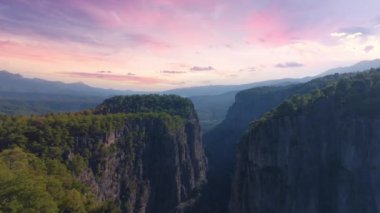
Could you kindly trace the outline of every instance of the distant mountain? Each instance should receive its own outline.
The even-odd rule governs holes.
[[[23,93],[25,92],[30,93],[53,94],[76,95],[103,96],[108,96],[126,94],[131,94],[140,93],[135,91],[125,90],[117,90],[97,88],[89,86],[83,83],[65,83],[57,81],[49,81],[41,79],[35,78],[26,78],[18,74],[14,74],[6,71],[0,71],[0,92],[10,92]]]
[[[139,92],[97,88],[89,86],[83,83],[65,83],[57,81],[51,81],[35,78],[26,78],[18,74],[14,74],[6,71],[0,71],[0,114],[16,115],[39,114],[58,112],[74,112],[94,107],[100,103],[105,99],[112,96],[119,95],[134,94]]]
[[[206,132],[210,130],[218,124],[223,121],[226,115],[228,108],[232,105],[235,100],[236,91],[230,92],[218,95],[212,95],[198,96],[188,97],[194,104],[196,110],[200,119],[200,123],[202,127],[203,132]]]
[[[6,71],[0,71],[0,114],[41,114],[49,112],[60,112],[77,111],[93,107],[98,104],[106,98],[117,95],[142,94],[142,92],[127,90],[117,90],[97,88],[89,86],[83,83],[73,83],[69,84],[56,81],[50,81],[34,78],[26,78],[18,74],[14,74]],[[198,113],[202,127],[205,132],[209,130],[222,121],[225,117],[228,108],[232,105],[235,95],[240,91],[252,88],[267,86],[282,86],[293,85],[306,82],[315,78],[336,73],[344,73],[361,71],[372,68],[380,67],[380,59],[369,61],[363,61],[349,67],[344,67],[332,69],[314,77],[308,77],[297,79],[292,78],[266,81],[247,84],[235,85],[216,85],[182,88],[174,89],[161,92],[156,92],[162,94],[174,94],[190,98],[193,102]]]
[[[328,70],[325,72],[324,72],[317,76],[319,77],[337,73],[342,74],[344,73],[359,72],[373,68],[380,68],[380,59],[376,59],[374,60],[370,60],[362,61],[351,66],[345,67],[340,67]]]
[[[89,86],[83,83],[65,83],[57,81],[51,81],[35,78],[26,78],[18,74],[14,74],[6,71],[0,71],[0,92],[28,92],[48,94],[60,94],[102,96],[123,95],[149,93],[147,92],[143,92],[127,90],[118,90],[98,88]],[[246,84],[234,85],[215,85],[192,87],[172,89],[157,93],[178,95],[186,97],[219,95],[235,91],[236,92],[256,87],[269,86],[283,86],[300,83],[304,83],[315,78],[337,73],[341,74],[344,73],[357,72],[380,67],[380,59],[364,61],[362,61],[351,66],[335,68],[326,71],[317,76],[300,78],[289,78],[265,81]]]
[[[299,83],[303,83],[308,81],[312,79],[311,77],[307,77],[298,79],[292,78],[288,78],[284,79],[272,80],[265,81],[246,84],[234,85],[215,85],[205,86],[193,87],[181,88],[170,90],[162,92],[165,94],[173,94],[182,96],[186,97],[197,96],[202,96],[219,95],[230,92],[235,91],[237,92],[243,90],[255,87],[267,86],[274,85],[278,86],[282,86]]]
[[[256,87],[269,86],[284,86],[292,84],[300,83],[304,83],[313,79],[324,76],[337,73],[341,74],[346,73],[354,72],[358,72],[366,70],[373,68],[380,68],[380,59],[376,59],[374,60],[362,61],[358,63],[351,66],[345,67],[341,67],[328,70],[316,76],[300,78],[289,78],[265,81],[246,84],[234,85],[214,85],[193,87],[181,88],[169,90],[162,92],[165,94],[174,94],[186,97],[198,96],[213,95],[218,95],[234,91],[238,92],[239,91]]]

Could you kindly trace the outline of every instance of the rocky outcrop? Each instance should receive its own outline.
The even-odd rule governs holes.
[[[169,212],[182,212],[182,207],[184,203],[196,198],[199,189],[205,180],[205,159],[202,145],[200,139],[200,131],[199,126],[196,120],[188,122],[182,126],[172,129],[165,121],[158,119],[145,119],[137,121],[127,121],[125,127],[115,132],[115,144],[119,147],[116,152],[96,160],[100,162],[101,168],[97,168],[93,170],[87,170],[81,174],[82,178],[89,177],[86,181],[100,198],[106,200],[116,200],[124,212],[160,212],[164,213]]]
[[[191,206],[197,198],[200,188],[206,180],[205,174],[206,170],[206,160],[201,139],[199,122],[194,111],[185,119],[166,114],[158,116],[154,114],[128,117],[123,126],[112,131],[102,137],[103,146],[110,151],[104,151],[90,160],[90,168],[82,171],[79,175],[80,179],[88,185],[100,199],[115,201],[123,212],[144,213],[181,213]],[[78,144],[84,147],[89,138],[79,138]]]
[[[240,141],[247,129],[249,123],[259,118],[265,113],[276,107],[289,97],[296,94],[303,94],[308,93],[318,88],[324,87],[342,77],[341,75],[332,75],[302,84],[282,86],[274,86],[260,87],[242,91],[237,94],[235,98],[235,102],[229,109],[225,120],[210,131],[205,134],[203,138],[206,154],[209,162],[208,179],[209,180],[208,193],[210,198],[207,198],[206,206],[214,205],[212,209],[207,208],[204,212],[213,212],[220,213],[227,212],[228,202],[230,195],[231,177],[233,173],[233,167],[235,163],[235,156],[236,146]]]
[[[306,106],[291,113],[283,112],[270,115],[260,121],[255,122],[240,144],[238,149],[236,167],[232,187],[232,197],[230,203],[230,212],[235,213],[301,213],[305,212],[344,213],[353,213],[358,212],[369,213],[380,212],[380,160],[379,156],[380,146],[380,121],[378,105],[379,101],[379,85],[376,83],[380,72],[373,72],[376,80],[370,80],[372,76],[367,74],[346,82],[340,81],[337,86],[327,89],[329,94],[325,94]]]
[[[94,195],[97,199],[97,203],[87,203],[90,207],[98,208],[100,212],[115,212],[140,213],[182,213],[192,206],[199,195],[199,191],[206,179],[206,160],[201,139],[199,122],[193,106],[190,100],[174,96],[145,95],[147,96],[122,96],[109,99],[95,109],[76,113],[58,114],[52,114],[44,116],[18,117],[0,116],[0,151],[16,146],[34,154],[43,160],[60,162],[68,168],[67,172],[71,172],[81,183],[73,184],[77,190],[90,197]],[[94,193],[87,193],[89,189]]]

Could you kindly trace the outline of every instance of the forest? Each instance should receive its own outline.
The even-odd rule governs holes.
[[[192,103],[186,100],[175,96],[165,96],[152,95],[148,96],[116,97],[106,101],[95,109],[72,113],[50,114],[43,116],[0,116],[0,179],[0,210],[5,212],[116,212],[120,210],[114,202],[99,200],[91,191],[89,187],[79,181],[78,177],[85,169],[91,168],[97,176],[102,173],[102,160],[113,153],[122,146],[127,149],[125,153],[129,159],[133,160],[136,156],[137,141],[143,140],[144,132],[131,132],[118,144],[106,144],[105,142],[111,133],[123,130],[126,124],[158,120],[165,123],[171,129],[175,129],[184,125],[186,119],[192,112]]]

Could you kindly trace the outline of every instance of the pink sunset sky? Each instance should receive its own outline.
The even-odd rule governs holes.
[[[142,90],[157,90],[204,85],[227,84],[238,84],[290,77],[301,77],[315,75],[333,67],[351,65],[359,61],[380,58],[380,0],[189,0],[21,0],[0,0],[0,70],[6,70],[26,76],[69,82],[82,82],[94,86],[108,88]]]

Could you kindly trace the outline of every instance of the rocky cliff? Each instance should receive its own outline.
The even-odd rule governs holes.
[[[273,111],[254,123],[239,145],[236,166],[232,188],[232,197],[230,203],[230,212],[300,213],[305,212],[340,212],[344,213],[365,212],[371,213],[380,211],[380,159],[378,153],[380,149],[380,111],[378,107],[380,103],[380,69],[369,72],[348,77],[325,89],[306,96],[295,97],[290,101],[285,102]]]
[[[247,129],[250,122],[255,120],[280,104],[285,100],[295,94],[304,94],[312,91],[318,88],[325,87],[343,76],[340,75],[334,75],[316,79],[306,83],[302,84],[282,86],[272,86],[255,88],[239,92],[236,96],[234,104],[230,108],[224,121],[209,132],[206,133],[203,138],[206,154],[209,161],[209,165],[208,176],[209,182],[205,200],[208,201],[203,205],[208,207],[203,212],[214,212],[218,213],[227,212],[228,202],[230,195],[231,177],[233,173],[233,166],[235,162],[235,154],[236,146]]]
[[[92,159],[98,167],[90,169],[86,169],[79,173],[80,179],[87,183],[102,200],[115,200],[124,212],[181,212],[196,199],[198,191],[205,180],[205,159],[201,142],[199,125],[197,120],[189,121],[174,127],[168,120],[152,116],[141,119],[128,119],[123,127],[104,135],[104,143],[106,147],[113,144],[114,150],[104,156],[100,155]],[[78,144],[83,144],[88,138],[78,138]]]
[[[73,174],[92,191],[99,200],[109,202],[113,210],[118,211],[136,213],[170,213],[183,212],[196,201],[200,188],[205,181],[206,161],[201,140],[199,122],[192,104],[189,100],[173,96],[153,96],[139,96],[117,97],[107,100],[94,110],[74,114],[50,115],[38,117],[1,117],[0,124],[0,150],[14,146],[18,146],[43,158],[50,158],[57,159],[65,163]]]

